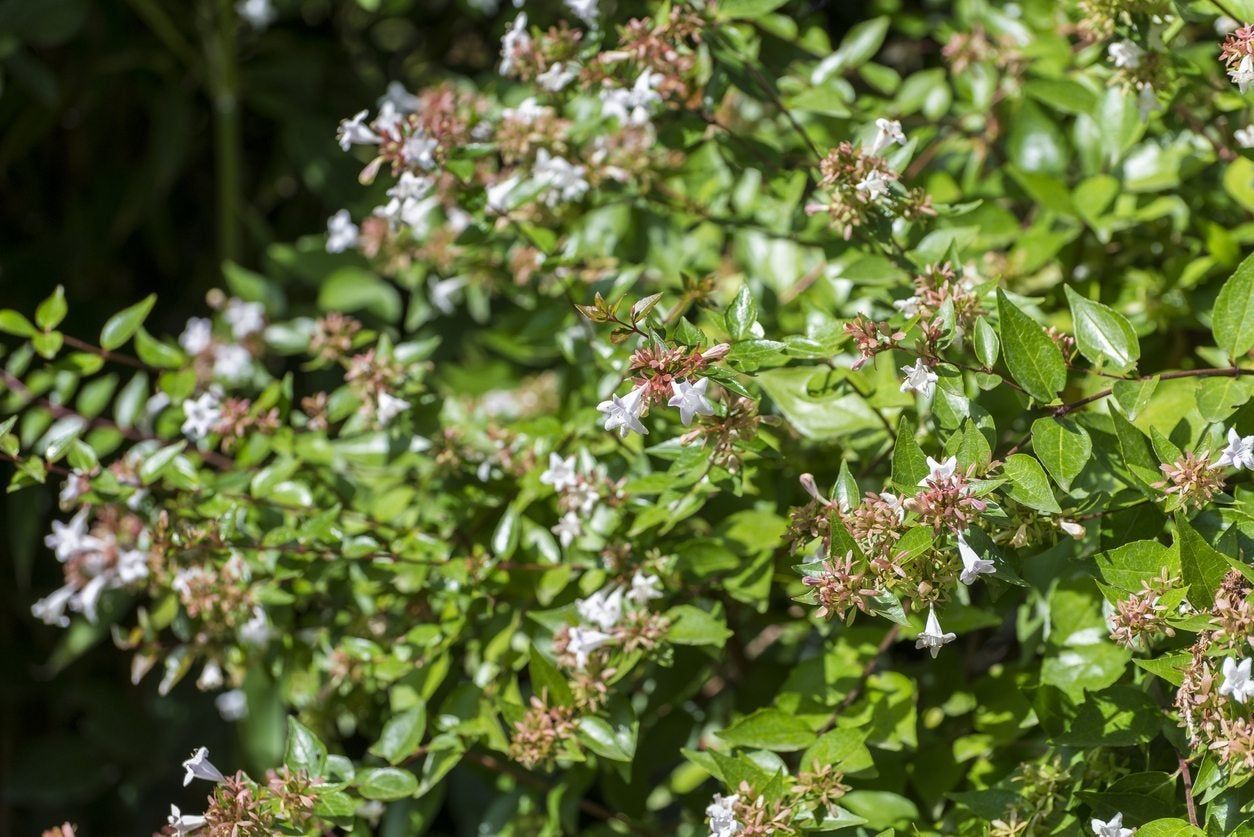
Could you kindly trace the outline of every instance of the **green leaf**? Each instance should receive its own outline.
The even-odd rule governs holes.
[[[24,338],[31,338],[39,332],[36,328],[23,314],[11,309],[2,309],[0,313],[0,331],[5,333]]]
[[[1229,568],[1227,559],[1210,545],[1191,525],[1183,513],[1177,513],[1175,519],[1183,580],[1188,588],[1188,600],[1196,609],[1210,609],[1214,604],[1215,596]]]
[[[367,799],[386,801],[395,800],[413,796],[419,789],[418,779],[409,771],[395,767],[385,767],[383,768],[368,768],[358,771],[353,782],[361,796]]]
[[[787,0],[725,0],[716,7],[719,18],[728,19],[753,19],[762,17],[772,12],[784,4]]]
[[[1024,313],[1010,301],[1002,290],[997,289],[1003,357],[1012,376],[1032,397],[1043,403],[1051,402],[1065,385],[1067,376],[1065,363],[1060,349],[1037,322]]]
[[[1054,479],[1064,491],[1069,491],[1073,481],[1084,468],[1092,453],[1092,442],[1087,432],[1072,420],[1048,417],[1039,419],[1032,425],[1032,450]]]
[[[814,71],[810,79],[812,84],[817,85],[829,78],[842,74],[861,65],[872,58],[879,50],[887,36],[890,20],[887,15],[860,22],[851,27],[843,39],[838,49],[822,61]]]
[[[385,725],[377,742],[370,747],[370,752],[383,758],[391,764],[396,765],[415,753],[420,747],[425,730],[426,713],[424,704],[420,703],[393,716]]]
[[[68,310],[63,287],[58,284],[52,294],[37,306],[35,317],[36,323],[41,329],[47,331],[53,329],[62,322]]]
[[[303,770],[311,776],[321,776],[325,767],[327,758],[327,748],[319,737],[293,717],[289,716],[287,720],[287,739],[284,760],[285,764],[294,770]]]
[[[1007,458],[1003,470],[1010,483],[1009,493],[1011,498],[1031,508],[1048,513],[1059,513],[1061,510],[1054,496],[1043,468],[1037,460],[1028,454],[1014,454]]]
[[[578,727],[581,741],[596,754],[615,761],[630,762],[634,756],[635,746],[635,738],[629,726],[623,725],[616,727],[601,717],[594,715],[585,715],[578,720]]]
[[[1063,286],[1071,309],[1078,348],[1087,359],[1096,365],[1101,365],[1104,359],[1123,371],[1134,366],[1140,355],[1139,341],[1131,325],[1123,315],[1101,303],[1090,300],[1073,291],[1070,286]]]
[[[691,605],[680,605],[669,610],[668,617],[673,621],[666,637],[672,643],[682,645],[721,645],[732,635],[732,631],[727,628],[725,620],[722,616],[713,614]]]
[[[739,291],[731,304],[726,310],[724,319],[727,330],[732,340],[737,341],[753,338],[753,327],[757,320],[757,307],[747,283],[741,286]]]
[[[115,349],[127,342],[143,323],[156,302],[156,295],[151,293],[148,297],[114,315],[107,320],[100,334],[100,345],[105,349],[110,350]]]
[[[1136,830],[1137,837],[1206,837],[1206,832],[1199,828],[1193,826],[1185,820],[1176,818],[1165,818],[1151,821]]]
[[[183,364],[184,357],[181,351],[152,337],[146,330],[141,327],[134,333],[136,353],[140,360],[149,366],[157,368],[177,368]]]
[[[987,369],[991,369],[996,363],[1000,348],[1000,341],[997,333],[984,316],[980,316],[976,321],[974,331],[974,349],[977,357],[982,365]]]
[[[159,449],[144,459],[139,467],[139,475],[143,483],[147,485],[156,481],[164,471],[186,447],[186,441],[181,441]]]
[[[763,708],[738,719],[718,733],[719,738],[733,746],[781,751],[799,750],[814,742],[815,736],[809,726],[795,715],[773,708]]]
[[[919,484],[930,472],[925,455],[915,438],[914,426],[903,416],[899,422],[892,460],[892,481],[899,489],[913,492]]]
[[[1212,329],[1217,345],[1226,351],[1231,358],[1242,358],[1254,345],[1254,254],[1243,260],[1221,289],[1215,303],[1212,315]]]

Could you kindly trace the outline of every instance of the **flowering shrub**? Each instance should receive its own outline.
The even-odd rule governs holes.
[[[106,631],[159,693],[190,677],[247,736],[261,706],[287,714],[285,743],[268,774],[251,775],[201,748],[182,765],[200,797],[172,794],[167,833],[251,834],[474,829],[484,833],[794,834],[799,832],[1158,835],[1250,833],[1254,746],[1254,566],[1245,560],[1254,536],[1254,261],[1241,259],[1254,234],[1254,137],[1244,96],[1254,72],[1254,3],[1149,0],[956,4],[944,20],[913,12],[862,20],[835,45],[803,11],[773,0],[663,5],[614,21],[598,3],[572,0],[562,10],[519,10],[502,35],[498,80],[452,79],[414,93],[399,85],[338,126],[338,146],[362,162],[363,209],[336,212],[323,237],[271,250],[264,276],[235,266],[175,341],[145,331],[151,297],[110,317],[94,340],[59,332],[68,304],[59,289],[33,312],[0,311],[8,346],[0,452],[15,465],[12,489],[57,480],[63,513],[45,541],[65,577],[31,612],[71,631]]]

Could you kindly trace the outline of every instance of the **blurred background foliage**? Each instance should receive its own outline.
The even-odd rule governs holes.
[[[0,307],[30,310],[59,283],[72,303],[69,333],[92,333],[101,315],[157,291],[153,330],[177,333],[188,317],[203,313],[205,292],[222,284],[222,265],[230,262],[265,273],[274,267],[275,245],[322,232],[327,216],[346,205],[359,217],[372,197],[355,182],[359,163],[337,151],[335,122],[377,98],[392,79],[414,90],[452,73],[493,82],[500,34],[515,10],[489,0],[275,0],[280,17],[262,32],[241,21],[231,0],[0,0]],[[157,697],[152,679],[133,688],[126,657],[113,651],[102,632],[48,628],[30,617],[29,604],[56,581],[55,563],[37,560],[56,503],[51,491],[7,495],[0,507],[5,580],[0,586],[0,835],[30,834],[68,819],[84,834],[145,834],[181,779],[177,764],[193,746],[204,745],[249,769],[264,768],[282,742],[282,711],[255,711],[237,733],[220,720],[210,698],[185,681],[168,697]],[[841,2],[813,4],[835,39],[856,19],[894,10],[899,3]],[[267,684],[253,683],[249,703],[257,708]],[[175,801],[197,803],[191,791]]]

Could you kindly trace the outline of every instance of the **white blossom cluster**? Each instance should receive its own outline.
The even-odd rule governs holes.
[[[84,507],[67,523],[53,520],[51,533],[45,537],[45,544],[63,565],[73,561],[74,573],[68,573],[66,584],[31,606],[32,614],[46,624],[67,627],[69,623],[66,610],[83,614],[91,622],[96,622],[99,599],[105,590],[123,587],[146,579],[149,573],[147,552],[141,548],[123,548],[112,533],[94,534],[89,531],[88,517],[89,509]],[[139,539],[141,546],[146,536],[145,532]]]
[[[603,428],[608,431],[616,431],[622,439],[633,432],[646,436],[649,431],[641,421],[645,411],[644,386],[638,386],[623,396],[614,395],[597,405],[597,410],[604,414]],[[697,415],[708,416],[716,414],[707,394],[709,378],[700,378],[695,383],[678,379],[672,386],[672,394],[666,404],[679,409],[681,424],[689,426]]]
[[[585,669],[591,652],[614,641],[613,631],[622,621],[629,607],[647,608],[649,602],[662,596],[660,578],[638,571],[634,575],[629,588],[617,586],[606,588],[576,602],[576,609],[581,621],[579,625],[569,628],[566,650],[574,656],[576,668]]]

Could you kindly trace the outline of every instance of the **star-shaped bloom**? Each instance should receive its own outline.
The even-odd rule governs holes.
[[[1145,51],[1134,42],[1128,39],[1124,39],[1110,44],[1108,48],[1108,58],[1117,69],[1125,69],[1134,70],[1139,68]]]
[[[876,119],[877,133],[867,151],[871,155],[878,155],[894,143],[905,146],[906,140],[900,121],[883,118]]]
[[[575,657],[576,668],[582,670],[586,667],[590,653],[614,640],[611,635],[595,629],[580,627],[573,627],[568,631],[567,651]]]
[[[963,569],[960,575],[960,580],[963,584],[970,585],[982,574],[990,574],[995,572],[995,566],[993,562],[982,558],[972,549],[965,539],[964,534],[960,532],[957,537],[958,550],[963,565]]]
[[[630,590],[626,593],[626,597],[634,603],[640,606],[645,606],[649,601],[662,597],[661,580],[656,575],[646,574],[638,570],[633,576]]]
[[[570,66],[562,62],[555,62],[536,78],[537,83],[545,90],[549,92],[558,92],[565,88],[576,76],[575,70]]]
[[[582,524],[578,515],[572,511],[562,516],[557,524],[551,528],[552,533],[557,536],[563,549],[568,548],[582,533]]]
[[[526,12],[520,12],[502,38],[500,51],[501,59],[498,72],[503,76],[511,75],[516,66],[517,54],[530,48],[531,39],[526,29],[528,20]]]
[[[185,399],[182,405],[185,417],[181,430],[183,434],[194,440],[203,439],[211,433],[221,418],[220,402],[218,397],[213,391],[206,391],[195,399]]]
[[[540,479],[542,483],[550,485],[559,493],[575,486],[578,482],[578,477],[575,465],[576,456],[572,455],[565,459],[555,452],[550,452],[548,469],[541,474]]]
[[[351,219],[350,213],[345,209],[341,209],[327,220],[327,238],[325,248],[328,253],[340,253],[356,247],[358,243],[360,232],[359,228]]]
[[[926,648],[930,651],[932,658],[936,658],[942,646],[951,642],[956,638],[956,634],[952,632],[943,632],[933,607],[930,607],[924,631],[918,635],[916,642],[916,649]]]
[[[900,369],[906,376],[900,387],[901,392],[915,391],[926,397],[930,395],[939,377],[921,357],[913,366],[909,365],[904,366]]]
[[[1251,659],[1243,659],[1238,663],[1235,658],[1225,658],[1222,667],[1224,680],[1219,689],[1219,695],[1229,696],[1238,703],[1243,704],[1254,692],[1254,682],[1251,682]]]
[[[410,92],[403,83],[397,80],[393,80],[388,85],[384,95],[377,101],[381,109],[385,104],[390,106],[397,112],[401,114],[413,113],[419,110],[421,103],[420,97]]]
[[[1248,125],[1243,128],[1234,131],[1234,137],[1239,145],[1243,148],[1249,148],[1254,147],[1254,125]]]
[[[204,816],[188,815],[182,815],[179,808],[172,804],[170,814],[167,819],[168,825],[174,829],[174,834],[178,837],[190,834],[204,826],[206,821]]]
[[[919,482],[919,486],[927,486],[929,482],[940,482],[952,478],[956,472],[957,466],[957,458],[952,456],[941,462],[927,456],[926,461],[930,473]]]
[[[184,782],[184,786],[190,785],[193,779],[201,779],[218,783],[224,781],[225,776],[208,760],[209,750],[205,747],[199,747],[182,765],[186,772]]]
[[[705,811],[711,832],[711,837],[732,837],[740,832],[743,827],[735,818],[734,806],[739,800],[739,794],[723,796],[716,793]]]
[[[1227,435],[1228,444],[1221,452],[1219,459],[1214,463],[1216,467],[1230,466],[1239,470],[1244,469],[1254,470],[1254,435],[1243,437],[1239,435],[1235,428],[1230,428]]]
[[[363,109],[350,119],[345,119],[340,122],[337,132],[337,140],[342,150],[347,151],[354,145],[379,144],[381,139],[365,121],[368,111]]]
[[[876,201],[888,194],[890,185],[880,172],[874,170],[866,174],[863,178],[855,187],[864,201]]]
[[[1091,820],[1091,826],[1093,833],[1097,837],[1132,837],[1136,829],[1123,828],[1123,813],[1116,813],[1109,821],[1104,822],[1095,818]]]
[[[604,429],[608,431],[616,430],[623,439],[632,431],[645,435],[649,433],[640,420],[643,410],[642,392],[638,389],[634,389],[625,396],[612,395],[611,399],[598,404],[597,410],[605,414]]]
[[[879,497],[896,515],[899,522],[904,521],[906,511],[903,498],[889,492],[880,492]]]
[[[903,299],[893,301],[893,307],[900,311],[906,318],[911,318],[915,316],[919,313],[921,301],[918,296],[913,296]]]
[[[1243,56],[1236,69],[1231,69],[1228,71],[1231,81],[1237,84],[1241,93],[1245,93],[1254,81],[1254,57],[1248,54]]]
[[[376,417],[381,424],[387,425],[396,417],[411,407],[408,401],[394,396],[386,392],[380,392],[378,398]]]
[[[187,321],[185,328],[178,339],[180,345],[189,355],[198,355],[208,349],[212,342],[213,337],[211,320],[205,318],[193,317]]]
[[[53,551],[59,561],[64,562],[80,553],[98,551],[105,545],[100,539],[88,534],[87,514],[88,510],[84,507],[67,523],[54,520],[52,524],[52,533],[46,536],[44,542],[47,547]]]
[[[709,416],[714,414],[714,408],[706,396],[709,383],[709,378],[701,378],[694,384],[681,380],[675,381],[672,388],[674,393],[668,401],[668,406],[679,407],[682,424],[686,426],[690,425],[695,415]]]
[[[597,4],[597,0],[566,0],[566,4],[573,14],[588,26],[595,28],[599,18],[599,9]]]
[[[608,631],[615,627],[622,618],[624,592],[619,588],[603,589],[586,598],[576,600],[576,610],[583,621],[603,630]]]

